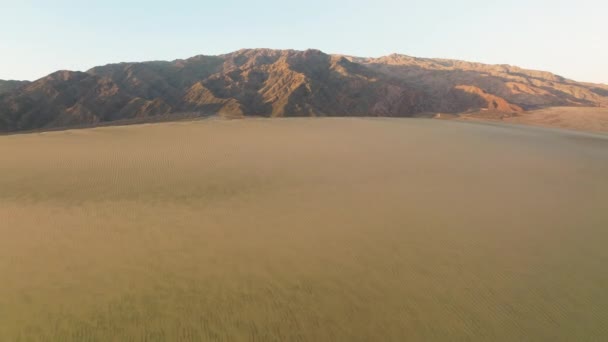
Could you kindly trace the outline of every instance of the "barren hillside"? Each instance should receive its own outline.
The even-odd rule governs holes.
[[[608,86],[575,82],[547,72],[527,70],[505,65],[489,65],[450,60],[417,58],[395,54],[379,58],[363,58],[326,54],[317,50],[296,51],[290,50],[248,49],[218,56],[198,56],[183,60],[112,64],[96,67],[86,72],[59,71],[29,84],[24,84],[0,94],[0,131],[9,131],[70,126],[195,111],[201,115],[217,114],[235,116],[405,116],[428,112],[456,113],[484,109],[508,113],[554,106],[608,107]]]
[[[0,94],[10,92],[30,82],[27,81],[23,81],[7,80],[0,80]]]

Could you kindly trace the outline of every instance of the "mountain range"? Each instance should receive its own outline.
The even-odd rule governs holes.
[[[6,93],[18,88],[26,84],[31,83],[27,81],[3,80],[0,80],[0,95],[4,93]]]
[[[5,132],[96,124],[120,120],[193,113],[203,116],[216,114],[233,117],[252,116],[278,117],[285,116],[411,116],[423,113],[457,113],[482,110],[511,113],[556,106],[608,107],[608,85],[576,82],[548,72],[529,70],[507,65],[491,65],[454,60],[418,58],[395,54],[378,58],[367,58],[326,54],[317,50],[298,51],[294,50],[245,49],[215,57],[202,55],[180,60],[112,64],[95,67],[85,72],[58,71],[33,82],[19,81],[0,81],[0,131]]]

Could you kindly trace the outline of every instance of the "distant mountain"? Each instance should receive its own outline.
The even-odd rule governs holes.
[[[28,81],[24,81],[6,80],[0,80],[0,94],[6,93],[14,90],[24,85],[29,83]]]
[[[218,114],[234,116],[410,116],[418,113],[433,112],[452,113],[483,109],[504,112],[514,112],[552,106],[585,106],[608,107],[608,86],[575,82],[547,72],[527,70],[505,65],[489,65],[452,60],[416,58],[402,55],[394,55],[378,58],[364,58],[326,54],[317,50],[298,51],[290,50],[249,49],[218,56],[197,56],[184,60],[113,64],[96,67],[86,72],[59,71],[34,82],[21,85],[8,92],[0,93],[0,132],[79,125],[196,111],[202,115]]]

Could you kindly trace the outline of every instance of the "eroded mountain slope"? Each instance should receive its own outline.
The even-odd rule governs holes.
[[[112,64],[96,67],[86,72],[59,71],[29,84],[24,84],[0,94],[0,131],[10,131],[79,125],[186,112],[195,112],[204,115],[218,114],[233,116],[406,116],[426,112],[460,112],[484,109],[503,112],[515,112],[551,106],[608,106],[608,86],[575,82],[547,72],[533,71],[505,65],[489,65],[450,60],[415,58],[398,54],[379,58],[363,58],[326,54],[317,50],[296,51],[292,50],[246,49],[219,56],[198,56],[183,60]]]

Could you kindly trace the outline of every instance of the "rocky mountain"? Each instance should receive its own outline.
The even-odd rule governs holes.
[[[6,80],[0,80],[0,94],[6,93],[14,90],[30,82],[24,81]]]
[[[535,71],[504,65],[489,65],[452,60],[416,58],[402,55],[394,55],[378,58],[364,58],[326,54],[317,50],[298,51],[290,50],[248,49],[217,56],[198,56],[183,60],[112,64],[96,67],[86,72],[59,71],[33,82],[13,87],[11,91],[0,92],[0,131],[11,131],[80,125],[187,112],[233,116],[345,116],[349,115],[406,116],[428,112],[459,112],[483,109],[504,112],[515,112],[551,106],[585,106],[608,107],[608,86],[575,82],[547,72]]]
[[[415,84],[417,88],[423,89],[437,99],[444,99],[439,107],[446,107],[445,111],[458,111],[459,101],[449,95],[455,92],[476,95],[481,102],[480,108],[496,109],[502,111],[535,109],[550,106],[608,106],[608,86],[602,85],[579,83],[548,72],[529,70],[507,65],[491,65],[453,60],[416,58],[402,55],[392,55],[375,59],[355,59],[361,63],[377,71],[396,76],[409,84]]]

